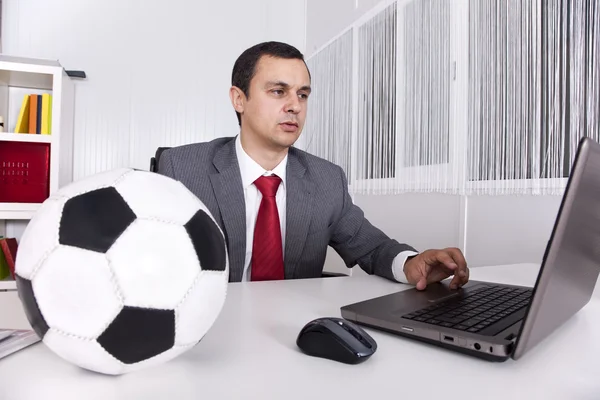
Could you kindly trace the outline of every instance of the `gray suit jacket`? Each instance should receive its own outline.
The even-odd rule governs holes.
[[[289,151],[286,182],[286,233],[284,259],[285,279],[321,277],[328,245],[332,246],[350,268],[357,264],[369,274],[376,274],[393,280],[392,265],[393,259],[402,251],[415,249],[391,239],[365,219],[362,210],[352,203],[348,190],[345,174],[339,166],[292,147]],[[185,145],[164,151],[160,157],[158,169],[160,173],[180,181],[206,205],[225,233],[230,265],[230,282],[242,281],[246,247],[245,202],[240,171],[236,155],[235,138],[218,138],[210,142]]]

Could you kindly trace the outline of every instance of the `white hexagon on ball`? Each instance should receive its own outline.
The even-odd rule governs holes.
[[[107,253],[110,264],[119,285],[123,292],[124,304],[139,307],[163,309],[174,309],[183,298],[200,271],[200,263],[184,227],[150,220],[137,220],[129,226]]]
[[[118,288],[115,283],[107,261],[105,255],[89,251],[61,245],[50,255],[33,280],[33,287],[41,312],[49,327],[86,339],[94,339],[103,332],[108,325],[121,310],[122,304]]]
[[[38,267],[45,259],[59,244],[59,226],[62,209],[66,199],[54,198],[50,198],[43,203],[38,211],[30,221],[19,243],[20,250],[17,254],[17,258],[15,264],[15,272],[20,276],[27,279],[32,279],[34,273]]]
[[[212,271],[202,271],[200,276],[196,280],[194,285],[176,310],[177,319],[175,344],[182,346],[193,344],[199,342],[212,326],[220,313],[225,302],[227,289],[228,280],[224,278],[223,273]]]

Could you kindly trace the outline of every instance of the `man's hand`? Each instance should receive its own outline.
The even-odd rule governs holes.
[[[404,272],[409,283],[414,284],[418,290],[424,290],[428,284],[439,282],[453,275],[450,285],[450,289],[456,289],[467,283],[469,279],[469,272],[466,261],[461,251],[456,248],[449,248],[441,250],[427,250],[417,255],[407,259],[404,266]]]

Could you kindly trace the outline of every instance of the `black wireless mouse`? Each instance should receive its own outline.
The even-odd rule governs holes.
[[[296,342],[299,348],[305,353],[312,356],[324,358],[349,364],[357,364],[365,361],[371,357],[378,347],[375,340],[360,327],[353,323],[344,319],[332,317],[324,317],[309,322],[303,327],[298,336]]]

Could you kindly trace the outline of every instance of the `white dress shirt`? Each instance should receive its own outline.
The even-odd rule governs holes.
[[[282,249],[285,256],[286,218],[286,178],[287,156],[271,171],[267,171],[257,163],[243,150],[239,134],[235,142],[237,159],[239,164],[245,200],[246,216],[246,247],[244,267],[242,281],[250,281],[251,277],[251,260],[253,244],[254,229],[262,197],[261,193],[254,184],[255,180],[262,176],[276,175],[282,180],[276,194],[276,203],[279,215],[282,238]],[[394,260],[392,266],[394,278],[398,281],[404,283],[408,283],[405,275],[403,271],[404,263],[409,256],[418,254],[411,251],[400,252]]]

